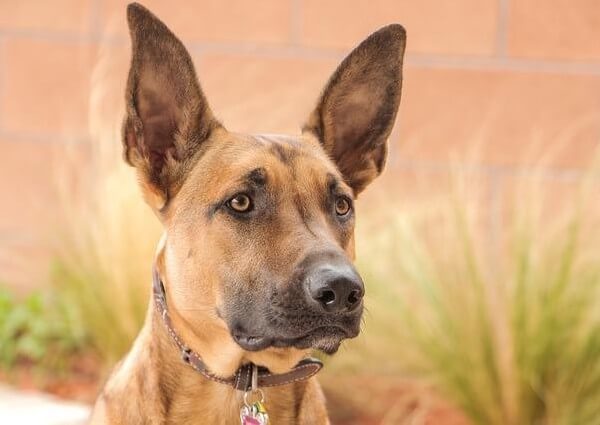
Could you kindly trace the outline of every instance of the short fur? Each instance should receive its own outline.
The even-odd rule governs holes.
[[[362,307],[336,314],[325,314],[308,302],[303,284],[308,269],[315,261],[340,263],[354,274],[354,210],[340,216],[334,208],[340,198],[352,201],[383,169],[387,150],[386,142],[392,128],[400,100],[402,60],[406,35],[401,25],[391,25],[377,31],[358,46],[335,71],[299,136],[242,135],[227,131],[213,116],[198,82],[191,59],[184,46],[166,26],[140,4],[130,4],[127,11],[132,43],[132,59],[126,94],[127,111],[123,127],[124,159],[137,170],[143,195],[165,228],[154,260],[166,290],[169,311],[178,334],[200,355],[212,373],[228,378],[242,365],[251,361],[279,374],[288,370],[315,348],[333,354],[343,339],[358,335]],[[238,424],[242,394],[227,386],[206,380],[183,363],[151,301],[143,328],[128,355],[116,367],[99,396],[92,417],[92,424]],[[307,381],[265,389],[266,403],[273,424],[328,424],[323,394],[315,378]],[[231,209],[230,199],[241,192],[251,197],[253,209],[244,214]],[[261,335],[264,346],[252,347],[243,336]]]

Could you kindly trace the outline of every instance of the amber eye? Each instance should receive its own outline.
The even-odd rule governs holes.
[[[336,214],[340,216],[344,216],[348,214],[351,210],[351,203],[346,197],[340,196],[336,198],[335,203],[335,208]]]
[[[236,212],[242,213],[246,213],[251,211],[253,207],[252,200],[248,195],[244,194],[238,194],[231,199],[226,203],[230,208]]]

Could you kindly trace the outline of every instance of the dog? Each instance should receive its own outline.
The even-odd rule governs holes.
[[[394,124],[401,96],[405,30],[398,23],[387,26],[370,35],[344,59],[330,79],[298,136],[237,134],[226,130],[213,114],[199,84],[190,55],[175,35],[154,14],[135,2],[126,9],[132,44],[132,57],[126,92],[126,114],[122,130],[125,161],[136,169],[144,199],[164,226],[154,265],[153,293],[144,326],[128,354],[114,369],[95,403],[91,424],[278,424],[329,424],[324,397],[315,376],[322,364],[309,356],[313,349],[333,355],[343,340],[359,335],[363,307],[364,285],[354,266],[354,200],[383,170],[387,152],[387,141]]]

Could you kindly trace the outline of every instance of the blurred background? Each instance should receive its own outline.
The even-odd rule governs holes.
[[[341,59],[367,35],[391,21],[403,24],[408,34],[403,93],[386,171],[359,200],[358,245],[359,266],[367,279],[368,309],[363,336],[347,344],[328,364],[322,377],[334,424],[592,424],[600,422],[600,297],[600,180],[597,161],[600,138],[600,2],[593,0],[373,0],[149,1],[141,2],[163,20],[186,44],[195,62],[199,79],[213,110],[228,129],[245,132],[297,133],[326,81]],[[147,303],[153,249],[160,233],[154,218],[141,202],[131,171],[121,164],[119,131],[129,54],[124,1],[115,0],[0,1],[0,327],[0,380],[14,389],[38,390],[90,404],[110,367],[125,352],[140,325]],[[339,388],[360,388],[350,393]]]

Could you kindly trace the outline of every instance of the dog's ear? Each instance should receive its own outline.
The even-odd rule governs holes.
[[[140,4],[132,3],[126,9],[132,44],[132,58],[126,92],[126,115],[123,127],[124,156],[127,162],[137,168],[147,201],[159,211],[179,188],[192,165],[203,143],[220,124],[215,120],[199,85],[191,58],[184,46],[162,22]]]
[[[387,139],[392,129],[400,101],[402,80],[402,64],[406,41],[405,29],[400,25],[394,24],[385,27],[372,34],[348,55],[333,74],[322,93],[317,105],[302,130],[314,133],[327,152],[336,163],[348,184],[354,189],[355,194],[359,193],[376,177],[381,173],[385,163],[387,151]]]

